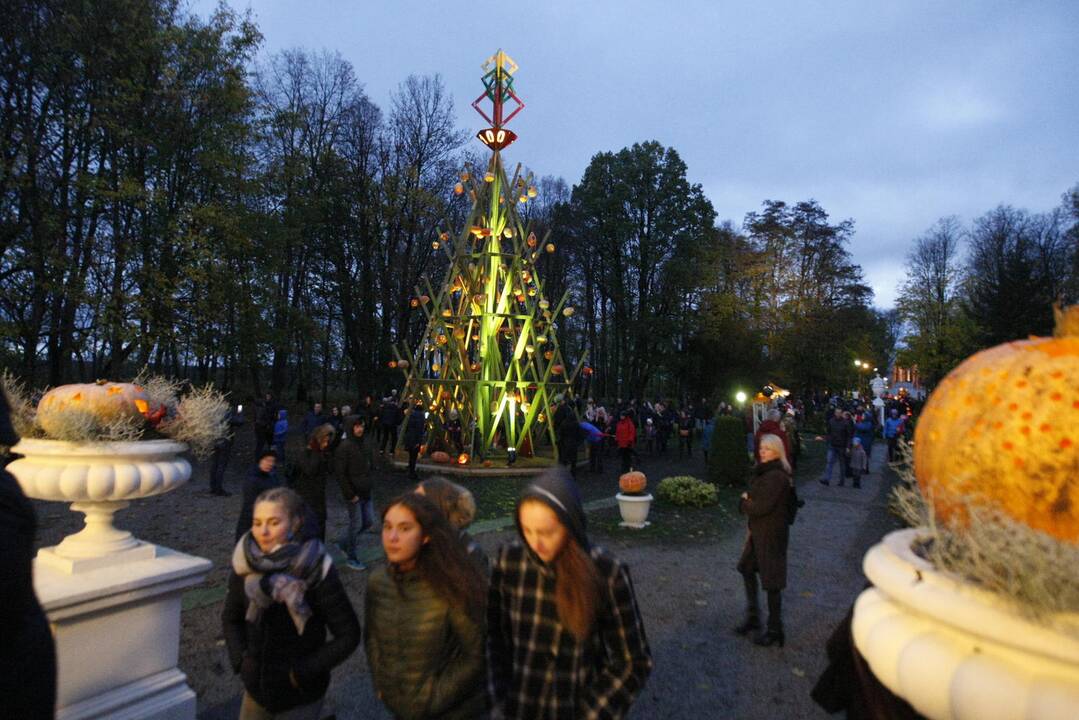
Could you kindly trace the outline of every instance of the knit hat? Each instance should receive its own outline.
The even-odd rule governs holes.
[[[519,508],[526,501],[535,500],[543,503],[553,510],[561,523],[568,529],[581,548],[587,553],[591,548],[587,535],[587,527],[586,516],[575,483],[567,470],[560,467],[550,469],[538,477],[535,481],[525,488],[517,505],[516,523],[519,534],[524,537],[520,522]]]

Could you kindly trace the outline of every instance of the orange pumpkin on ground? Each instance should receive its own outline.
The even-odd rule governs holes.
[[[450,459],[448,454],[443,451],[436,451],[432,453],[431,457],[434,462],[442,464],[448,463]]]
[[[48,435],[60,429],[63,413],[71,411],[81,411],[90,413],[104,424],[126,417],[136,418],[150,411],[149,403],[142,387],[131,383],[116,383],[103,381],[92,383],[63,385],[50,390],[43,395],[37,406],[37,422]]]
[[[622,492],[627,494],[642,493],[645,489],[647,485],[647,480],[645,474],[639,471],[632,470],[621,475],[619,479],[619,487]]]
[[[917,423],[914,448],[915,471],[918,482],[942,519],[963,519],[958,497],[999,510],[1020,522],[1062,540],[1079,543],[1079,395],[1079,305],[1058,313],[1056,336],[1011,342],[976,353],[951,372],[935,389]]]

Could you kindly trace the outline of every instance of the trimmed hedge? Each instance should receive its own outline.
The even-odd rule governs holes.
[[[751,467],[747,446],[747,437],[742,419],[731,416],[720,416],[715,421],[708,457],[708,469],[709,481],[717,485],[739,486],[745,483]]]
[[[716,487],[712,484],[690,476],[677,476],[663,479],[659,484],[657,492],[660,498],[667,500],[677,505],[684,505],[696,507],[703,507],[716,504],[718,500],[718,493]]]

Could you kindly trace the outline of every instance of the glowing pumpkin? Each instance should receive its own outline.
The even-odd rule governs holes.
[[[1079,386],[1079,305],[1058,313],[1055,337],[1010,342],[976,353],[951,372],[935,389],[919,419],[915,435],[914,456],[916,477],[942,519],[963,519],[957,497],[994,508],[1023,523],[1063,540],[1079,544],[1079,401],[1074,390]]]
[[[37,407],[37,422],[47,434],[62,432],[63,414],[72,411],[88,412],[104,424],[125,418],[153,415],[143,387],[129,383],[114,383],[101,380],[95,383],[63,385],[51,390],[43,395]]]
[[[448,463],[450,459],[448,454],[444,451],[436,451],[431,454],[431,459],[435,462],[441,464]]]
[[[461,453],[457,458],[457,464],[462,466],[468,464],[470,458],[468,453]]]
[[[562,375],[564,371],[564,367],[560,364],[556,364],[551,369],[552,373],[556,375]]]
[[[392,360],[388,362],[388,367],[392,369],[396,369],[398,365],[397,361]]]
[[[628,494],[635,494],[642,493],[645,489],[647,485],[647,478],[643,472],[631,470],[621,475],[619,479],[619,487],[622,492]]]

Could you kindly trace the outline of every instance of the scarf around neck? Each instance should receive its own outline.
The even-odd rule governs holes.
[[[245,594],[249,601],[245,620],[257,625],[261,620],[263,611],[275,602],[284,603],[298,632],[302,636],[307,621],[313,614],[305,599],[305,593],[316,586],[328,574],[332,561],[321,542],[314,538],[301,542],[288,542],[268,553],[264,553],[248,530],[239,540],[234,550],[232,561],[234,571],[243,579]],[[269,578],[270,593],[266,593],[262,581],[265,576]]]

